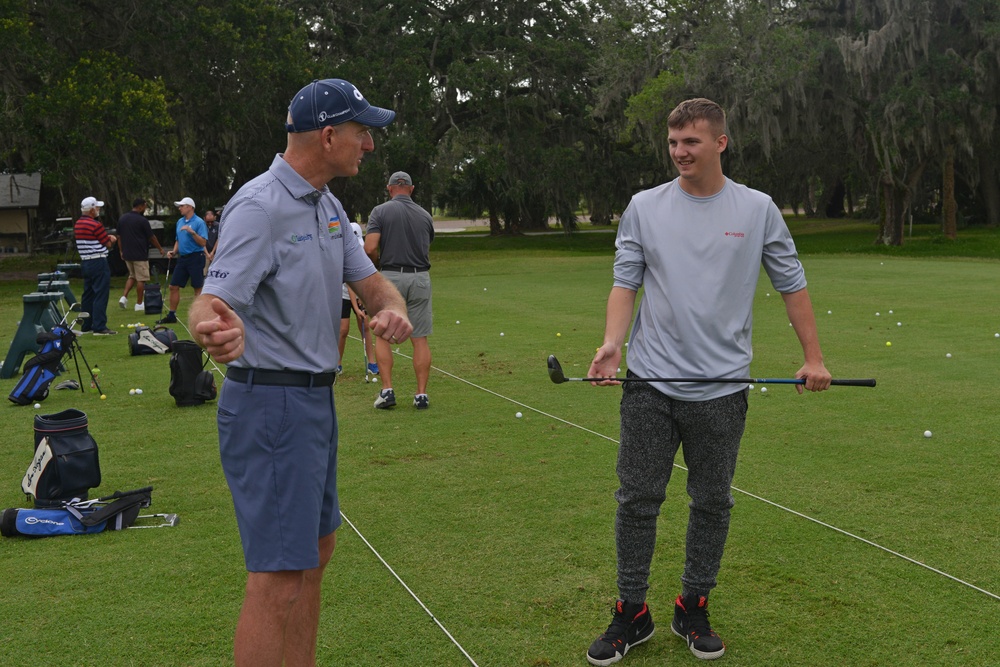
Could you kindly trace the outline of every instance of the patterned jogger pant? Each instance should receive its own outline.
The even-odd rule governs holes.
[[[687,492],[691,499],[686,539],[686,559],[682,578],[683,592],[707,595],[715,585],[729,528],[730,511],[734,503],[731,490],[740,442],[745,426],[748,390],[744,389],[720,398],[696,402],[682,401],[670,398],[646,382],[624,383],[621,405],[621,435],[617,466],[620,486],[615,495],[618,505],[615,524],[619,597],[634,604],[645,601],[656,536],[657,521],[678,448],[683,442],[683,458],[688,471]]]

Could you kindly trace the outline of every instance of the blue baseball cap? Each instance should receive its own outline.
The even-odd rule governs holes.
[[[288,108],[288,114],[285,127],[289,133],[309,132],[327,126],[353,121],[369,127],[384,127],[391,123],[395,116],[395,111],[372,106],[354,85],[342,79],[315,80],[300,90],[293,98]]]

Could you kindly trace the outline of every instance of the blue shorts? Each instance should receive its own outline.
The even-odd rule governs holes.
[[[312,569],[319,566],[318,540],[335,531],[341,524],[336,482],[338,430],[332,387],[298,387],[251,385],[227,379],[223,384],[218,403],[218,424],[222,465],[233,499],[247,570],[257,572]]]
[[[203,287],[204,282],[205,256],[203,252],[198,252],[178,257],[174,271],[170,283],[171,286],[185,287],[190,278],[192,288],[199,289]]]

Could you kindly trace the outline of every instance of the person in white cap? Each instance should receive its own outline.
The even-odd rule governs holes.
[[[333,178],[355,176],[366,153],[375,150],[370,128],[388,126],[396,113],[370,105],[354,85],[339,79],[327,79],[304,86],[290,102],[286,123],[287,148],[275,157],[267,171],[242,186],[223,210],[219,240],[203,293],[191,306],[189,319],[192,335],[217,362],[229,365],[218,401],[220,457],[233,500],[248,576],[234,644],[236,666],[315,665],[323,575],[333,553],[341,520],[337,490],[338,426],[334,396],[344,281],[362,298],[371,316],[369,323],[374,335],[395,342],[406,341],[412,330],[401,295],[375,269],[350,230],[346,210],[326,185]],[[338,638],[355,629],[346,617],[335,634]]]
[[[208,239],[208,230],[205,221],[195,213],[195,202],[189,196],[173,203],[180,211],[182,217],[176,223],[176,239],[173,249],[167,253],[168,259],[177,258],[169,288],[169,313],[156,324],[177,323],[176,311],[180,302],[180,289],[188,284],[189,279],[196,296],[200,295],[204,283],[206,258],[205,249]]]
[[[98,218],[105,203],[89,195],[81,201],[81,216],[74,225],[74,234],[78,251],[81,258],[81,267],[84,283],[81,305],[83,311],[90,315],[82,321],[81,330],[85,333],[91,332],[95,335],[112,335],[118,332],[107,327],[107,309],[110,287],[110,267],[108,261],[108,250],[117,242],[117,237],[108,233]]]

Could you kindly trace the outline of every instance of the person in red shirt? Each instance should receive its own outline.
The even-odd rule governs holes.
[[[117,242],[117,237],[107,233],[102,223],[98,221],[104,202],[98,200],[94,197],[88,196],[81,201],[81,216],[74,225],[74,234],[78,251],[80,255],[84,285],[81,304],[83,311],[89,314],[89,318],[84,319],[81,328],[84,333],[91,332],[95,335],[112,335],[118,332],[107,327],[107,309],[110,287],[110,267],[108,261],[108,250]]]

